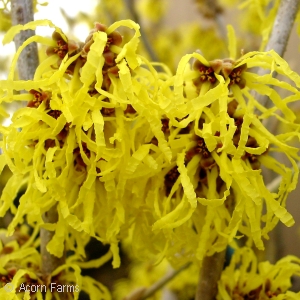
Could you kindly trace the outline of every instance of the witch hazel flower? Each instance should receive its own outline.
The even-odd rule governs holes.
[[[218,294],[216,298],[217,300],[246,299],[256,299],[260,300],[269,299],[299,299],[300,293],[289,291],[292,286],[292,276],[300,276],[300,262],[298,258],[290,255],[281,259],[274,264],[272,264],[268,261],[258,262],[254,253],[250,248],[244,247],[236,250],[232,258],[229,266],[223,271],[219,282],[218,283]]]
[[[133,233],[133,246],[141,254],[141,243],[148,243],[144,253],[166,255],[170,261],[182,263],[190,259],[202,260],[204,256],[224,250],[235,237],[247,236],[249,245],[254,243],[258,249],[264,250],[263,238],[268,239],[268,233],[275,227],[279,220],[287,226],[292,226],[295,222],[285,206],[288,193],[296,187],[299,170],[297,164],[299,160],[298,148],[290,145],[289,140],[295,137],[299,139],[299,128],[291,104],[299,100],[299,76],[290,69],[287,63],[273,51],[247,53],[237,60],[231,59],[208,61],[198,53],[184,56],[180,62],[175,76],[161,83],[161,92],[158,104],[166,109],[161,118],[161,129],[172,152],[171,162],[165,162],[159,172],[148,181],[149,190],[144,193],[146,216],[139,216],[148,224],[153,223],[152,230],[142,226],[135,226]],[[272,134],[262,123],[271,116],[290,127],[290,131],[283,134]],[[262,173],[262,166],[281,176],[282,180],[276,191],[269,191]],[[255,90],[260,95],[268,95],[272,104],[270,108],[262,107],[251,91]],[[251,71],[256,67],[262,67],[270,71],[262,77]],[[279,163],[274,157],[275,152],[287,157],[289,164]],[[270,87],[271,84],[288,93],[288,97]],[[275,79],[272,75],[275,71],[282,75],[283,80]],[[151,246],[143,236],[150,237],[151,244],[155,243],[156,247]],[[193,66],[189,63],[193,59]],[[155,138],[151,143],[155,144]]]
[[[129,138],[136,135],[129,133],[135,123],[145,124],[151,130],[151,122],[160,123],[158,116],[154,117],[146,110],[147,102],[151,104],[152,85],[155,81],[155,71],[148,62],[137,55],[136,51],[139,40],[139,26],[131,21],[119,21],[109,27],[97,23],[84,43],[77,43],[78,47],[74,47],[61,30],[49,21],[43,20],[12,28],[6,38],[6,42],[21,30],[33,29],[37,26],[49,26],[55,29],[52,39],[35,36],[25,43],[36,41],[49,46],[47,52],[49,56],[36,70],[34,80],[25,82],[14,80],[12,72],[6,81],[1,82],[1,87],[5,92],[1,94],[1,102],[16,100],[28,101],[28,106],[19,110],[12,116],[12,124],[6,128],[2,127],[4,145],[2,158],[3,168],[6,163],[13,173],[2,195],[1,202],[1,215],[11,208],[16,214],[9,228],[10,235],[25,216],[31,225],[44,224],[41,215],[54,205],[57,205],[59,220],[51,229],[56,233],[48,246],[50,253],[59,257],[63,255],[63,247],[57,247],[58,242],[61,246],[71,233],[74,237],[77,245],[81,245],[82,235],[93,236],[103,242],[111,245],[111,250],[114,254],[114,266],[119,266],[118,245],[121,236],[126,234],[132,211],[126,200],[127,191],[125,183],[130,179],[123,171],[128,161],[139,156],[140,148]],[[134,31],[133,37],[124,43],[117,29],[122,26],[128,27]],[[20,204],[17,213],[12,201],[24,183],[28,186],[20,199]],[[166,149],[166,142],[156,130],[160,148]],[[29,94],[14,95],[14,90],[26,89]],[[12,64],[16,63],[20,50],[14,59]]]
[[[134,253],[140,258],[156,257],[158,261],[166,257],[173,265],[193,260],[200,262],[206,256],[223,250],[237,237],[245,236],[260,249],[264,249],[263,240],[279,221],[291,227],[294,218],[284,209],[288,193],[295,188],[298,176],[298,149],[289,145],[290,138],[299,136],[299,125],[290,104],[299,99],[300,79],[274,51],[248,53],[235,60],[234,42],[230,43],[230,58],[208,61],[197,52],[182,57],[174,76],[161,64],[163,71],[157,72],[151,63],[137,53],[140,32],[137,24],[131,21],[119,21],[107,27],[97,22],[84,43],[77,43],[74,48],[61,30],[45,19],[14,28],[6,36],[7,41],[20,31],[41,25],[53,27],[56,33],[50,38],[32,37],[19,49],[13,61],[13,68],[21,51],[30,42],[36,41],[48,45],[48,58],[40,64],[32,81],[15,81],[13,71],[1,85],[1,102],[17,100],[29,101],[27,106],[14,113],[11,126],[1,128],[3,135],[3,154],[0,158],[3,166],[7,164],[13,173],[2,194],[0,212],[2,216],[10,209],[16,214],[8,229],[10,235],[25,216],[32,226],[44,224],[41,215],[56,204],[60,220],[50,228],[56,233],[48,246],[49,252],[59,257],[63,255],[63,247],[56,247],[71,239],[84,248],[82,240],[92,236],[111,247],[114,268],[120,266],[119,241],[130,235]],[[268,191],[262,172],[262,165],[283,177],[278,190]],[[265,128],[263,121],[271,116],[290,127],[291,131],[279,135],[273,134]],[[264,108],[250,91],[269,96],[273,106]],[[25,183],[27,187],[17,211],[12,200]],[[117,29],[124,26],[135,32],[127,42],[123,40]],[[272,153],[283,153],[291,164],[277,163]],[[261,76],[251,71],[256,67],[263,67],[270,72]],[[288,92],[288,96],[284,96],[269,86],[270,84]],[[273,71],[292,83],[272,78]],[[28,90],[26,95],[15,95],[13,91]]]
[[[81,268],[87,267],[86,263],[82,262],[82,258],[76,255],[72,255],[47,277],[43,276],[41,264],[42,258],[37,248],[40,242],[37,236],[39,228],[37,226],[29,236],[29,226],[23,225],[15,231],[13,235],[9,237],[5,237],[7,230],[0,230],[0,256],[1,260],[0,269],[0,295],[2,299],[12,299],[16,300],[20,299],[29,300],[41,299],[44,297],[47,299],[78,299],[80,291],[83,291],[92,298],[97,299],[111,299],[108,289],[92,278],[81,275]],[[92,263],[100,265],[106,261],[102,257]]]

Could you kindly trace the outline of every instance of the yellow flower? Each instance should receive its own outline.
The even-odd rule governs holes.
[[[298,174],[298,149],[287,144],[292,136],[299,137],[299,124],[294,123],[295,116],[289,105],[299,99],[300,79],[274,51],[248,53],[235,61],[236,44],[233,30],[229,30],[229,45],[230,59],[208,61],[196,52],[182,58],[174,76],[161,63],[162,71],[157,72],[151,63],[136,53],[139,40],[139,26],[131,21],[119,21],[108,27],[97,23],[85,42],[74,51],[69,48],[69,41],[61,31],[48,21],[36,21],[23,26],[13,27],[6,37],[7,42],[20,30],[35,28],[39,25],[48,25],[55,28],[54,40],[35,36],[27,41],[18,51],[13,61],[14,67],[21,50],[30,42],[37,41],[50,46],[49,56],[38,68],[33,81],[15,81],[11,72],[7,80],[0,83],[3,90],[1,101],[28,100],[29,104],[15,113],[8,128],[3,128],[3,148],[2,165],[8,164],[13,173],[1,197],[0,217],[10,208],[16,214],[8,231],[10,235],[26,215],[30,225],[43,225],[42,214],[57,203],[59,221],[50,228],[56,232],[48,247],[50,252],[60,258],[63,252],[62,243],[69,238],[83,249],[83,242],[91,236],[111,245],[114,267],[119,267],[118,242],[130,234],[133,251],[139,258],[161,260],[165,257],[173,264],[181,265],[187,261],[201,262],[203,257],[225,249],[234,238],[244,235],[260,249],[264,248],[263,241],[279,220],[290,227],[294,221],[284,207],[288,193],[295,188]],[[277,192],[267,190],[260,167],[261,163],[283,177]],[[287,124],[293,131],[275,136],[264,127],[262,120],[273,117]],[[249,90],[268,95],[273,103],[273,108],[263,108]],[[122,38],[116,31],[121,25],[134,30],[134,34],[128,42],[121,44]],[[14,197],[24,183],[28,185],[17,212],[13,204]],[[285,153],[293,168],[279,163],[269,155],[274,152]],[[251,68],[260,66],[271,71],[263,77],[251,72]],[[271,77],[275,71],[293,82],[293,85]],[[271,84],[289,92],[289,96],[282,96],[269,86]],[[26,95],[15,95],[14,90],[28,90]],[[60,58],[57,69],[52,67]]]
[[[300,260],[293,256],[288,256],[281,259],[274,265],[267,261],[258,263],[253,251],[249,248],[245,248],[237,249],[234,254],[228,267],[224,270],[218,283],[218,291],[217,300],[248,299],[252,299],[263,300],[272,298],[273,299],[285,299],[290,300],[299,298],[300,294],[288,291],[292,287],[291,278],[293,275],[300,276]]]
[[[18,232],[17,230],[12,237],[6,237],[6,230],[1,230],[0,235],[0,256],[1,260],[0,267],[0,295],[1,299],[13,300],[23,299],[27,300],[40,299],[67,299],[78,299],[79,292],[83,291],[89,295],[91,299],[95,300],[102,299],[111,300],[109,292],[102,284],[91,278],[86,276],[82,276],[80,267],[91,267],[80,261],[76,255],[67,257],[66,263],[58,267],[51,275],[50,279],[42,277],[41,268],[41,257],[36,248],[39,244],[39,240],[36,239],[39,229],[37,226],[29,238],[28,231],[23,225]],[[100,266],[106,262],[112,255],[107,255],[103,257],[90,262],[93,266]]]
[[[43,20],[12,28],[7,35],[5,41],[11,40],[20,30],[33,29],[37,26],[52,26],[56,32],[51,39],[35,36],[28,40],[18,51],[13,60],[13,68],[20,52],[29,42],[37,41],[48,46],[48,58],[39,65],[32,81],[15,81],[12,73],[0,84],[4,91],[1,101],[10,102],[14,100],[28,101],[27,107],[19,110],[12,116],[12,124],[8,127],[2,127],[3,137],[3,153],[1,157],[3,166],[7,164],[13,173],[4,190],[1,199],[0,215],[4,215],[9,208],[14,212],[15,216],[9,227],[10,235],[25,216],[30,225],[39,226],[44,223],[41,216],[53,206],[57,204],[59,221],[48,229],[56,231],[54,237],[48,246],[50,253],[59,257],[63,255],[63,247],[58,247],[71,237],[80,246],[87,237],[93,236],[104,243],[109,243],[114,256],[113,266],[119,267],[118,242],[127,232],[135,218],[140,203],[127,200],[137,195],[134,186],[137,178],[154,175],[161,159],[170,161],[171,151],[160,128],[161,109],[157,101],[160,77],[167,77],[163,74],[158,74],[149,62],[136,54],[139,37],[139,26],[131,21],[119,21],[109,27],[97,23],[84,43],[74,50],[73,45],[60,30],[50,22]],[[120,25],[134,30],[134,36],[122,46],[122,38],[116,30]],[[150,157],[151,145],[144,142],[154,135],[158,142],[159,156]],[[13,199],[24,183],[27,187],[17,211],[13,204]],[[15,95],[13,90],[27,89],[28,94]]]
[[[201,261],[205,255],[210,255],[217,251],[222,251],[236,237],[247,236],[250,245],[253,241],[259,249],[264,249],[263,238],[268,238],[268,233],[272,230],[279,220],[290,227],[295,222],[285,208],[285,204],[288,193],[296,187],[299,170],[296,162],[299,161],[298,148],[287,145],[292,137],[299,137],[299,124],[294,122],[296,118],[290,104],[298,100],[300,77],[289,68],[288,64],[273,51],[265,53],[261,52],[253,52],[246,54],[236,61],[228,59],[209,62],[198,53],[184,56],[178,66],[176,75],[161,83],[161,93],[157,103],[165,110],[161,117],[161,128],[172,153],[172,161],[162,161],[163,165],[154,176],[149,178],[148,182],[136,188],[145,200],[138,215],[132,238],[133,249],[138,257],[146,257],[154,253],[159,259],[165,255],[171,261],[176,264],[195,259]],[[273,117],[289,125],[290,131],[284,134],[274,135],[266,129],[262,122],[269,117]],[[261,164],[282,177],[279,188],[275,191],[268,191],[261,169]],[[263,95],[268,95],[273,104],[270,109],[263,107],[252,94],[251,89]],[[291,167],[278,162],[270,154],[281,153],[289,160]],[[270,71],[265,75],[261,76],[251,72],[252,68],[261,66]],[[289,92],[289,96],[283,96],[269,86],[270,84]],[[292,80],[293,84],[271,77],[275,71],[288,80]],[[234,58],[234,41],[229,51]],[[194,58],[194,68],[188,63]],[[156,149],[154,138],[152,149]],[[152,230],[148,227],[153,224]]]

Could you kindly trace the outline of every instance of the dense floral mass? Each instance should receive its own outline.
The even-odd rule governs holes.
[[[218,293],[217,300],[246,299],[256,299],[260,300],[269,299],[299,299],[300,293],[289,292],[288,289],[292,286],[291,277],[294,275],[300,276],[300,262],[298,258],[293,256],[288,256],[283,258],[273,265],[267,261],[258,263],[253,251],[249,248],[244,247],[240,249],[235,253],[229,266],[225,269],[219,282]]]
[[[1,299],[6,299],[15,300],[22,299],[26,300],[43,299],[78,299],[79,293],[81,291],[91,294],[91,299],[111,299],[108,290],[102,284],[87,276],[82,276],[80,266],[84,268],[84,263],[78,261],[78,257],[75,255],[68,257],[67,261],[54,271],[51,278],[43,278],[41,271],[41,255],[36,248],[37,246],[35,240],[38,233],[38,228],[29,236],[28,226],[22,226],[10,237],[5,237],[6,233],[4,229],[0,231],[0,236],[1,240],[0,247],[0,256],[1,260],[0,269],[0,295]],[[11,288],[10,293],[7,287]]]
[[[286,195],[295,188],[298,176],[298,148],[289,145],[289,139],[299,136],[299,125],[294,122],[296,118],[289,105],[299,99],[300,77],[290,69],[286,62],[274,52],[250,52],[235,61],[234,40],[230,43],[231,59],[208,61],[197,52],[182,57],[174,76],[163,63],[155,66],[137,52],[140,34],[138,25],[132,21],[119,21],[108,27],[98,22],[83,44],[69,40],[61,30],[46,20],[13,27],[6,35],[5,42],[9,42],[20,30],[33,29],[37,26],[49,26],[55,29],[52,38],[36,36],[30,39],[17,51],[8,79],[1,82],[1,102],[27,101],[27,106],[13,113],[11,126],[1,126],[3,153],[0,157],[1,168],[7,165],[13,173],[2,193],[0,211],[2,217],[9,209],[15,215],[7,231],[10,235],[25,218],[30,226],[43,225],[42,214],[57,204],[59,218],[56,224],[45,224],[55,235],[47,247],[50,253],[61,258],[65,249],[56,245],[76,245],[84,258],[84,246],[90,236],[110,246],[114,267],[120,266],[119,243],[126,238],[130,238],[133,252],[140,259],[155,259],[159,261],[165,258],[175,266],[192,261],[200,264],[204,257],[224,250],[236,237],[248,237],[248,244],[264,250],[263,240],[279,221],[289,226],[293,225],[293,218],[285,209]],[[14,79],[14,70],[19,54],[25,46],[34,41],[46,45],[48,58],[41,62],[32,81],[22,81]],[[269,191],[264,181],[261,165],[282,176],[282,180],[277,191]],[[275,117],[290,128],[290,132],[275,136],[264,127],[263,120]],[[263,108],[252,91],[268,96],[272,103],[270,108]],[[276,161],[269,153],[283,153],[291,164],[285,165]],[[132,30],[132,37],[125,42],[118,31],[122,26]],[[25,183],[26,189],[16,209],[13,200]],[[262,67],[270,72],[261,77],[252,71],[254,67]],[[280,74],[292,84],[271,77],[273,72]],[[289,93],[283,98],[270,84]],[[26,94],[14,93],[26,89]]]

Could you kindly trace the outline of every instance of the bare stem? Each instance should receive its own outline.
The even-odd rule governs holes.
[[[156,282],[151,286],[148,289],[144,288],[140,288],[134,291],[129,295],[122,300],[144,300],[155,294],[155,293],[163,287],[184,270],[189,267],[191,263],[187,263],[177,270],[173,270],[165,275],[165,276]]]
[[[284,55],[289,38],[296,16],[299,6],[300,0],[281,0],[280,4],[270,37],[267,45],[264,51],[275,50],[282,58]],[[266,106],[269,99],[267,96],[259,95],[255,95],[257,99],[262,105]],[[263,69],[259,69],[258,72],[259,75],[264,75],[268,72]]]
[[[214,300],[218,292],[217,285],[224,267],[225,257],[226,253],[226,249],[221,252],[217,252],[211,256],[204,257],[200,271],[199,275],[199,279],[195,296],[195,300]],[[226,204],[228,211],[232,214],[235,204],[235,200],[234,202],[235,197],[232,190],[230,194],[226,200]]]
[[[294,22],[299,7],[300,1],[298,0],[281,0],[281,1],[275,21],[273,27],[270,38],[265,50],[268,51],[272,49],[276,51],[280,56],[283,56],[285,51]]]
[[[34,76],[35,71],[39,63],[38,58],[37,46],[36,43],[30,43],[22,52],[19,58],[18,62],[18,66],[19,78],[22,80],[32,80]],[[11,0],[11,10],[12,24],[16,25],[20,24],[23,25],[33,20],[33,11],[32,0]],[[20,32],[15,38],[14,40],[16,48],[17,49],[29,38],[35,34],[33,30],[26,30]]]
[[[269,41],[265,48],[265,51],[274,50],[283,58],[288,42],[289,38],[296,16],[297,12],[299,8],[300,0],[281,0],[280,4],[270,37]],[[277,261],[281,256],[283,247],[281,242],[280,244],[281,236],[281,226],[276,226],[273,231],[273,238],[269,241],[268,254],[268,259],[272,261]],[[270,107],[270,101],[269,97],[265,95],[261,95],[256,92],[253,92],[253,96],[265,107]],[[282,179],[280,175],[272,180],[267,186],[267,187],[272,193],[277,189],[280,184]],[[268,73],[268,70],[260,68],[257,73],[262,76]],[[264,126],[270,128],[270,119],[266,119],[263,123]],[[274,72],[273,77],[277,76],[276,72]],[[265,174],[269,177],[270,173],[269,172]],[[298,166],[300,167],[299,163]]]
[[[42,264],[41,269],[43,276],[44,281],[47,283],[49,280],[52,272],[59,266],[63,264],[64,264],[65,257],[59,258],[51,254],[47,251],[46,247],[49,242],[53,237],[54,233],[53,231],[49,231],[41,227],[40,232],[41,246],[41,250]],[[43,215],[43,219],[45,223],[57,223],[58,219],[57,207],[58,206],[54,205]]]
[[[222,251],[214,254],[214,255],[205,257],[201,268],[199,278],[199,282],[197,288],[195,300],[211,300],[215,299],[218,291],[217,284],[219,280],[224,266],[225,258],[226,251]]]
[[[37,48],[36,43],[32,43],[24,49],[19,58],[18,63],[19,79],[24,80],[32,80],[39,63]],[[47,251],[46,246],[53,237],[54,233],[42,228],[40,229],[41,244],[42,270],[43,278],[48,281],[50,274],[59,266],[64,262],[64,258],[58,258],[52,255]],[[12,24],[16,25],[20,24],[23,25],[33,20],[33,9],[32,0],[12,0],[11,3],[12,7],[11,10]],[[22,31],[15,37],[15,45],[17,49],[29,38],[36,33],[32,30],[28,30]],[[45,223],[57,223],[58,218],[57,208],[55,204],[49,211],[44,214],[43,218]]]
[[[155,294],[155,292],[156,292],[164,286],[174,278],[182,271],[191,265],[190,264],[189,262],[188,264],[186,264],[177,270],[174,270],[167,274],[162,278],[146,290],[141,299],[142,300],[146,299],[151,296]]]

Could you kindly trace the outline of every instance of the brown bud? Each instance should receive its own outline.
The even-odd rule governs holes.
[[[259,160],[255,159],[257,160],[255,160],[252,162],[250,162],[251,166],[253,170],[259,170],[261,166],[261,162],[260,164]]]
[[[116,31],[115,31],[111,33],[107,36],[112,39],[112,44],[116,45],[117,46],[121,45],[123,40],[123,39],[120,33]]]
[[[210,63],[210,65],[215,73],[219,74],[222,68],[223,64],[222,60],[218,59],[208,62]]]
[[[231,73],[233,69],[234,66],[233,65],[231,62],[225,62],[227,63],[223,63],[222,72],[223,75],[225,79],[227,79]]]
[[[51,148],[55,147],[56,143],[55,144],[55,140],[51,139],[47,139],[46,141],[45,139],[44,146],[47,151],[49,148]]]
[[[240,88],[241,89],[245,88],[246,84],[246,80],[244,78],[240,78],[239,82],[236,82],[237,84]]]
[[[115,63],[115,54],[113,52],[109,51],[105,52],[104,51],[103,55],[105,59],[105,63],[110,66],[113,66]]]
[[[247,147],[255,147],[257,146],[257,142],[255,138],[251,136],[249,136],[246,144]]]
[[[132,114],[136,113],[136,111],[131,104],[128,104],[126,110],[124,112],[125,114],[130,113],[128,114]]]
[[[101,23],[97,22],[96,23],[95,21],[94,26],[95,31],[99,31],[106,32],[107,28],[107,26]]]
[[[64,40],[60,33],[59,33],[55,31],[54,31],[52,35],[52,39],[56,41],[63,40]]]
[[[107,69],[107,73],[114,74],[112,75],[118,76],[119,74],[119,70],[118,66],[114,66],[112,67]]]
[[[85,58],[90,50],[91,45],[93,44],[93,40],[91,39],[87,41],[86,42],[83,47],[82,49],[81,56]]]
[[[109,90],[111,83],[111,81],[108,75],[106,73],[105,75],[104,73],[103,78],[102,88],[107,91]]]
[[[234,113],[236,110],[238,106],[238,102],[234,99],[232,101],[228,103],[227,110],[228,115],[231,117],[235,114]]]
[[[81,46],[82,48],[82,42],[81,44],[76,42],[72,40],[69,40],[68,43],[68,54],[71,54],[75,52],[76,50],[80,49]]]

